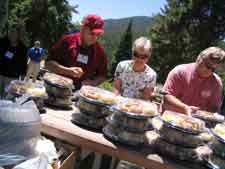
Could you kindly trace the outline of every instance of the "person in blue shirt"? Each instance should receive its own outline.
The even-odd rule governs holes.
[[[25,81],[28,81],[32,75],[32,81],[35,82],[40,69],[40,63],[43,58],[43,57],[45,54],[45,53],[44,49],[40,47],[40,41],[35,41],[34,46],[35,47],[33,47],[28,50],[28,54],[27,54],[29,58],[28,65],[27,73],[25,79]]]

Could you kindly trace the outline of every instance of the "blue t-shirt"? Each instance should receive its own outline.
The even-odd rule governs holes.
[[[42,60],[41,59],[45,54],[45,52],[43,48],[37,48],[33,47],[29,49],[28,52],[28,57],[33,61],[37,63],[38,63]]]

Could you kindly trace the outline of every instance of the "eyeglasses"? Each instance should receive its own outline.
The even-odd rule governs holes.
[[[216,68],[216,67],[212,65],[214,64],[212,64],[206,60],[203,60],[202,62],[207,69],[213,71],[211,72],[215,72]]]
[[[136,58],[143,59],[143,60],[147,58],[148,58],[149,55],[147,54],[139,54],[138,52],[134,51],[133,56]]]

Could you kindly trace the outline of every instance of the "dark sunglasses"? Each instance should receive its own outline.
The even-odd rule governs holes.
[[[135,53],[134,51],[133,56],[137,58],[141,59],[145,60],[144,59],[148,58],[149,55],[145,54],[138,54],[136,51]]]

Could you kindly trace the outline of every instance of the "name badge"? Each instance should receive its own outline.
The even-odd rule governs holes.
[[[88,56],[87,55],[79,54],[78,54],[77,58],[77,62],[84,63],[82,64],[87,64],[88,62]]]
[[[5,57],[9,59],[12,59],[14,55],[12,52],[8,51],[5,53]]]

